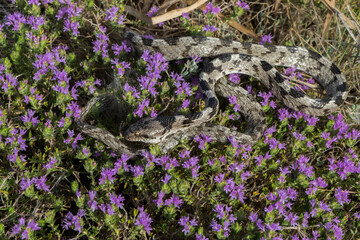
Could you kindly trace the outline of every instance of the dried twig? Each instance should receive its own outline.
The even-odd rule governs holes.
[[[254,32],[250,29],[246,27],[245,26],[240,24],[234,20],[230,20],[228,24],[236,29],[241,32],[248,36],[249,36],[254,39],[254,40],[258,42],[261,41],[261,37],[260,37]],[[216,15],[222,19],[226,18],[225,17],[223,14],[219,13]]]
[[[346,23],[351,29],[355,29],[355,24],[342,13],[342,12],[329,2],[329,0],[320,0],[329,10],[333,12],[341,18],[343,22],[347,22]]]
[[[334,15],[334,12],[329,10],[328,11],[325,21],[322,33],[322,41],[324,41],[326,37],[326,34],[328,31],[329,30],[331,21]],[[333,7],[335,7],[335,0],[328,0],[330,1],[329,4]]]
[[[133,8],[129,6],[125,6],[125,12],[135,17],[140,19],[145,22],[151,25],[153,25],[172,19],[180,16],[184,13],[189,12],[199,7],[203,4],[207,2],[207,0],[198,0],[198,1],[191,5],[187,7],[182,8],[173,10],[166,13],[162,15],[149,18],[150,17],[145,16],[140,12]]]
[[[168,8],[172,6],[178,2],[182,0],[166,0],[168,1],[164,1],[160,7],[159,6],[158,14],[162,14],[166,12]]]

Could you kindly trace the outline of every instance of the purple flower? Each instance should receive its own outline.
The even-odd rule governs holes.
[[[262,38],[262,40],[258,43],[263,45],[267,43],[270,44],[272,43],[272,38],[274,37],[270,34],[266,35],[265,34]]]
[[[217,223],[217,222],[214,218],[210,226],[212,227],[213,231],[219,232],[222,228],[224,231],[224,236],[228,237],[232,223],[234,223],[237,218],[232,214],[230,213],[232,208],[227,206],[228,205],[217,204],[213,210],[213,211],[217,213],[216,217],[223,223],[221,224]]]
[[[68,229],[73,225],[74,225],[74,230],[78,231],[80,233],[83,227],[80,222],[81,218],[85,215],[85,210],[81,209],[80,209],[76,215],[74,215],[70,212],[68,212],[63,220],[63,224],[62,227],[67,230]]]
[[[109,197],[110,199],[111,204],[115,204],[118,208],[122,208],[124,205],[125,198],[121,195],[123,194],[119,194],[117,197],[115,193],[110,193]]]
[[[115,59],[111,59],[111,63],[116,66],[114,66],[111,67],[114,69],[116,67],[117,71],[117,73],[121,78],[125,72],[125,69],[130,69],[130,63],[124,61],[120,62],[119,61],[117,58]]]
[[[97,201],[93,199],[95,199],[96,191],[89,191],[89,201],[87,203],[90,208],[93,212],[98,208]]]
[[[213,219],[210,225],[211,228],[212,226],[213,231],[217,232],[221,231],[221,227],[222,228],[221,224],[218,224],[217,221]]]
[[[45,20],[42,16],[38,17],[33,16],[29,16],[27,20],[27,23],[30,24],[33,30],[39,30],[39,28],[38,27],[43,25],[45,24]]]
[[[219,173],[218,175],[214,177],[214,181],[218,183],[220,183],[224,180],[225,174],[226,173]]]
[[[210,240],[201,234],[195,233],[196,239],[197,240]]]
[[[205,10],[202,10],[204,14],[209,14],[207,13],[214,14],[214,15],[220,12],[222,10],[218,7],[213,7],[215,6],[211,3],[209,3],[208,5],[207,3]]]
[[[292,227],[295,227],[299,224],[296,221],[300,218],[294,213],[290,212],[289,214],[285,215],[285,218],[284,219],[289,222]]]
[[[89,156],[90,151],[85,147],[83,147],[82,152],[85,156]]]
[[[133,113],[138,116],[141,117],[143,116],[143,112],[145,107],[149,106],[150,100],[148,99],[144,99],[138,106],[138,107]]]
[[[35,126],[41,121],[37,119],[39,118],[38,117],[34,117],[35,111],[30,109],[28,109],[27,113],[25,115],[20,117],[20,119],[24,122],[22,123],[26,123],[30,122],[33,123],[31,124]]]
[[[164,204],[168,206],[169,205],[173,204],[176,208],[180,209],[181,205],[183,204],[183,200],[173,194],[172,195],[169,199],[165,200],[165,203]]]
[[[230,104],[236,104],[237,100],[236,96],[228,96],[228,101],[229,99]]]
[[[245,10],[250,10],[250,8],[248,4],[247,3],[240,0],[235,3],[241,8]]]
[[[106,30],[106,28],[101,26],[99,27],[99,31],[96,35],[97,40],[93,41],[93,52],[98,53],[102,53],[102,57],[104,58],[108,57],[108,53],[109,37],[105,34]]]
[[[277,231],[282,229],[279,223],[270,223],[272,224],[267,224],[268,229],[271,231]]]
[[[101,177],[99,180],[99,184],[105,184],[106,180],[108,180],[108,181],[112,182],[116,179],[115,178],[114,176],[116,173],[114,169],[106,168],[102,168]]]
[[[319,136],[322,138],[326,140],[327,139],[330,137],[330,133],[325,131],[326,132],[324,132]]]
[[[198,226],[196,225],[198,224],[197,221],[194,219],[190,220],[188,216],[185,216],[181,217],[178,223],[179,223],[179,225],[184,227],[184,229],[182,231],[185,235],[190,234],[190,227]]]
[[[119,9],[119,8],[114,6],[110,9],[106,10],[105,15],[106,15],[105,20],[110,20],[114,21],[115,17],[116,19],[116,14]]]
[[[14,225],[11,229],[10,235],[22,234],[21,235],[21,239],[28,239],[29,230],[30,231],[34,231],[42,229],[37,225],[39,224],[34,221],[35,220],[30,220],[26,223],[26,221],[24,217],[22,217],[18,220],[18,224]],[[26,226],[24,225],[26,224]]]
[[[331,212],[331,208],[328,206],[330,205],[328,205],[322,201],[319,202],[319,206],[322,210],[326,211]]]
[[[166,192],[161,191],[159,192],[158,193],[158,199],[153,201],[157,204],[157,206],[158,208],[164,204],[163,197],[164,199],[165,193]]]
[[[167,184],[168,182],[172,177],[172,176],[168,174],[167,173],[161,181],[165,183],[163,184]]]
[[[254,214],[252,211],[249,216],[249,220],[252,222],[256,222],[257,218],[258,220],[258,215],[255,211]]]
[[[158,7],[154,6],[152,7],[151,7],[150,11],[146,14],[148,17],[152,17],[156,14],[159,9]]]
[[[240,80],[240,78],[241,74],[237,73],[233,73],[228,75],[230,81],[234,83],[239,84]]]
[[[210,25],[206,25],[202,27],[202,30],[206,32],[214,32],[218,30],[219,29],[215,26]]]
[[[183,12],[182,14],[182,18],[185,19],[190,19],[189,14],[188,12]],[[184,20],[184,22],[185,22],[185,21]]]
[[[33,181],[32,179],[31,181],[29,177],[24,178],[23,176],[21,180],[21,181],[19,185],[20,185],[20,189],[23,191],[24,191],[29,187],[32,185]]]
[[[12,14],[8,14],[6,17],[5,25],[10,26],[8,27],[12,26],[12,30],[14,31],[18,31],[20,28],[21,24],[22,24],[26,23],[26,19],[24,15],[23,16],[20,12],[16,12]]]
[[[190,104],[190,100],[188,99],[184,99],[183,103],[182,104],[182,108],[184,109],[188,108],[188,107]]]
[[[152,230],[151,225],[152,220],[148,214],[144,211],[144,207],[142,206],[138,208],[139,212],[138,216],[135,222],[135,225],[139,227],[142,226],[143,226],[145,230],[149,235],[151,230]]]
[[[129,46],[128,45],[127,41],[125,40],[123,41],[122,42],[121,46],[117,44],[116,43],[112,45],[111,49],[112,49],[115,55],[121,55],[119,54],[123,51],[125,52],[129,52],[131,51],[131,47]]]
[[[49,192],[50,191],[50,187],[44,183],[47,181],[46,176],[42,176],[39,178],[37,177],[33,178],[33,182],[34,182],[37,189],[40,190],[42,189],[43,190],[46,192]]]
[[[68,31],[72,33],[73,36],[78,36],[79,32],[78,29],[80,26],[80,24],[78,22],[72,21],[68,19],[67,18],[64,22],[63,28],[64,32]]]
[[[295,138],[300,141],[305,140],[306,140],[306,137],[302,135],[302,134],[295,131],[295,132],[292,133]]]
[[[125,18],[123,15],[119,15],[117,22],[118,25],[120,26],[124,24]]]
[[[144,167],[140,165],[134,165],[136,166],[132,166],[131,169],[132,173],[133,173],[135,178],[137,178],[139,176],[144,174]]]
[[[257,227],[258,227],[260,230],[265,231],[265,226],[262,220],[260,219],[259,218],[256,222]]]
[[[39,0],[28,0],[28,4],[37,5],[39,6],[40,4]]]
[[[334,195],[340,205],[343,206],[344,203],[350,203],[351,200],[347,197],[349,197],[349,191],[347,190],[342,190],[339,186],[336,190],[335,188],[335,195]]]

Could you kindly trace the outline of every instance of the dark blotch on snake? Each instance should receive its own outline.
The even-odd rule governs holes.
[[[223,54],[225,55],[221,55],[219,58],[222,63],[225,63],[230,61],[231,59],[231,55],[229,54]]]
[[[337,86],[336,90],[339,92],[346,92],[347,90],[347,85],[344,81],[344,83],[338,86]]]
[[[291,96],[295,98],[300,98],[304,96],[304,93],[296,90],[297,89],[291,88],[289,94]]]
[[[211,73],[212,72],[216,69],[213,63],[211,62],[207,64],[204,69],[203,72],[207,73]]]
[[[240,42],[244,49],[250,49],[252,45],[251,43],[245,42]]]
[[[171,128],[176,119],[174,116],[160,116],[158,121],[160,122],[161,126],[162,126],[167,129]]]
[[[298,51],[298,48],[293,46],[286,46],[287,50],[291,53],[294,53]]]
[[[132,41],[135,35],[134,33],[130,32],[126,32],[126,33],[125,37],[130,40]]]
[[[207,41],[207,38],[202,36],[192,36],[192,38],[195,42],[199,43],[203,43],[203,42]]]
[[[281,83],[284,82],[284,77],[282,77],[282,75],[278,72],[275,73],[275,78],[274,79],[277,83]]]
[[[316,52],[312,51],[313,50],[308,50],[310,58],[317,60],[321,58],[322,58],[322,56]]]
[[[337,66],[336,66],[333,62],[330,68],[330,71],[334,74],[341,74],[341,72]]]
[[[165,42],[170,45],[175,46],[173,45],[178,45],[179,43],[179,38],[167,38],[163,40],[165,41]]]
[[[337,105],[341,105],[343,103],[343,99],[342,96],[338,96],[335,101],[335,102]]]
[[[252,61],[252,56],[247,54],[239,54],[240,59],[241,59],[248,62]]]
[[[143,44],[146,46],[151,46],[154,40],[152,39],[146,38],[142,38]]]
[[[200,80],[199,83],[200,87],[203,92],[210,90],[211,90],[210,86],[209,85],[206,81],[202,80]]]
[[[200,112],[195,112],[197,113],[187,115],[186,117],[185,115],[186,119],[182,122],[182,124],[186,124],[187,125],[193,123],[193,121],[201,117],[202,117],[203,114]]]
[[[214,97],[213,97],[209,99],[208,102],[208,106],[212,108],[217,109],[218,105],[218,102],[216,98]]]
[[[276,46],[270,45],[264,45],[264,47],[268,49],[269,50],[271,51],[269,52],[275,52],[277,50]]]
[[[264,71],[268,71],[272,69],[274,67],[272,65],[265,61],[261,60],[260,62],[262,67]]]

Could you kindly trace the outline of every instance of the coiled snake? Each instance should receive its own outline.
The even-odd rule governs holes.
[[[199,86],[205,102],[205,107],[201,111],[186,115],[147,117],[142,119],[128,128],[124,135],[125,140],[146,143],[159,144],[165,152],[177,144],[179,139],[186,137],[190,138],[202,133],[222,142],[226,142],[230,136],[241,144],[252,144],[257,141],[266,128],[264,113],[260,105],[248,91],[231,83],[224,81],[224,76],[233,73],[241,73],[252,76],[260,80],[279,99],[289,108],[313,115],[326,115],[337,109],[347,96],[347,88],[345,79],[338,67],[326,58],[313,51],[298,47],[265,45],[254,44],[208,37],[181,37],[165,39],[152,39],[144,38],[133,32],[126,31],[125,38],[131,41],[139,54],[145,49],[160,52],[168,61],[187,58],[191,56],[208,57],[215,58],[205,66],[199,77]],[[214,91],[223,96],[236,96],[241,105],[241,112],[248,124],[245,133],[240,133],[224,126],[214,125],[208,122],[218,113],[219,103]],[[287,82],[274,66],[293,67],[312,76],[316,81],[327,93],[324,99],[314,99],[297,90]],[[120,142],[107,131],[87,124],[78,119],[79,130],[102,141],[114,150],[132,155],[140,152],[130,148]]]

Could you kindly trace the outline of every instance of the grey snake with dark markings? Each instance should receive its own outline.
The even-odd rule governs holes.
[[[326,115],[338,109],[347,96],[347,88],[345,79],[338,67],[330,61],[316,52],[299,47],[285,46],[262,45],[233,41],[210,37],[180,37],[165,39],[153,39],[145,38],[134,32],[126,31],[124,37],[133,44],[137,52],[141,54],[143,50],[156,51],[161,53],[168,61],[188,58],[193,56],[214,58],[206,64],[199,77],[199,87],[206,105],[201,111],[185,115],[148,117],[142,119],[130,126],[124,134],[125,140],[150,144],[159,144],[163,151],[167,151],[174,147],[182,137],[191,138],[197,135],[204,134],[210,136],[217,141],[226,142],[230,137],[242,144],[253,144],[260,138],[266,128],[265,115],[260,105],[249,92],[239,86],[224,80],[224,76],[233,73],[240,73],[252,76],[260,80],[280,100],[289,108],[312,115]],[[236,96],[241,105],[241,112],[248,124],[244,133],[240,133],[232,129],[210,123],[217,113],[219,108],[219,102],[214,91],[225,97]],[[312,76],[315,80],[326,92],[326,96],[322,99],[315,99],[308,96],[303,92],[290,85],[286,80],[277,70],[274,66],[293,67]],[[137,150],[131,149],[119,141],[114,137],[108,136],[107,131],[89,125],[78,120],[78,125],[81,131],[102,141],[116,151],[126,153],[130,155],[139,154]]]

